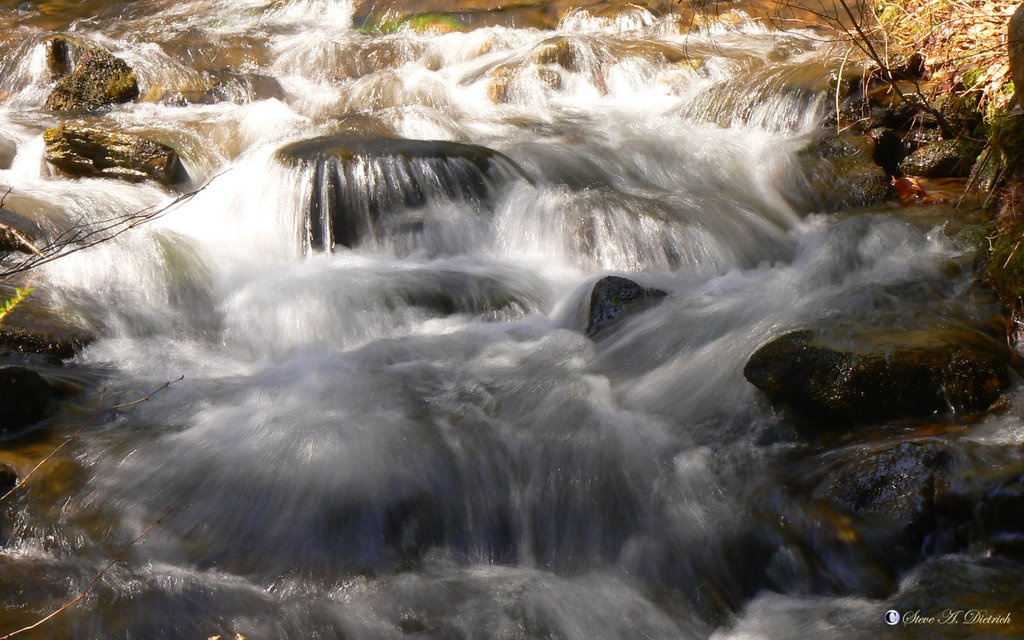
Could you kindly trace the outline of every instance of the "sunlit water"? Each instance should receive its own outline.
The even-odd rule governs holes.
[[[73,21],[67,31],[124,57],[138,72],[143,99],[83,122],[164,138],[178,147],[199,194],[142,229],[45,267],[37,297],[100,335],[74,362],[94,378],[89,389],[43,427],[55,443],[97,406],[136,398],[170,380],[185,379],[140,405],[101,414],[56,468],[8,509],[7,545],[0,554],[3,628],[30,623],[77,594],[121,547],[173,509],[79,604],[50,623],[37,637],[200,638],[239,631],[249,638],[742,638],[869,637],[882,631],[884,610],[917,602],[985,603],[982,594],[1013,586],[1013,566],[962,553],[911,566],[869,535],[853,545],[817,506],[788,491],[787,477],[828,465],[741,376],[748,355],[772,336],[824,319],[872,316],[899,324],[986,321],[995,308],[972,292],[972,233],[886,208],[828,216],[845,191],[816,192],[817,165],[804,153],[833,103],[825,78],[836,56],[811,32],[780,33],[751,22],[691,31],[638,10],[616,20],[571,15],[556,32],[492,27],[465,33],[368,35],[353,28],[351,6],[339,0],[266,3],[197,1],[119,4],[107,18]],[[339,132],[473,143],[500,151],[510,162],[479,198],[437,197],[364,233],[352,248],[313,241],[308,217],[314,169],[276,153],[290,143]],[[4,11],[0,72],[0,140],[17,152],[0,181],[14,188],[7,205],[53,229],[167,203],[176,195],[158,186],[62,178],[44,163],[41,132],[59,120],[41,109],[50,88],[43,44],[51,21],[32,12]],[[590,284],[610,273],[670,292],[668,298],[593,341],[584,335]],[[941,437],[1015,461],[1024,424],[1013,406],[1007,414]],[[560,38],[569,44],[574,64],[533,63],[535,54]],[[373,196],[372,166],[343,178],[365,206]],[[221,102],[188,101],[218,72]],[[935,585],[947,573],[959,578],[947,595]],[[987,606],[1012,611],[1013,595]]]

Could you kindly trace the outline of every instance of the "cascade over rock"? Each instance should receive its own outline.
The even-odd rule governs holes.
[[[506,182],[524,175],[517,165],[503,154],[482,146],[452,142],[341,135],[321,137],[289,144],[279,150],[277,155],[282,161],[302,167],[307,173],[309,194],[305,241],[314,250],[326,250],[338,245],[354,247],[367,236],[373,237],[379,235],[383,219],[405,210],[420,208],[432,201],[443,199],[476,202],[484,201]]]

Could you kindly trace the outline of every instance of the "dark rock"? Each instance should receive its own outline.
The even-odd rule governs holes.
[[[0,495],[5,495],[17,485],[19,479],[16,471],[7,464],[0,464]]]
[[[46,131],[43,135],[46,146],[46,160],[65,173],[77,177],[104,177],[135,181],[152,179],[168,185],[184,182],[188,177],[174,148],[155,141],[126,133],[111,133],[90,128],[62,125]]]
[[[1024,555],[1024,475],[1017,475],[1006,480],[989,490],[982,499],[978,509],[978,534],[987,540],[993,549],[998,552],[1017,556]]]
[[[64,35],[50,37],[45,43],[47,67],[53,80],[62,78],[71,72],[84,52],[91,47],[75,38]]]
[[[968,176],[979,151],[975,146],[955,140],[942,140],[922,146],[900,163],[899,168],[905,173],[913,176],[927,178],[964,177]]]
[[[59,80],[45,102],[45,109],[52,111],[92,111],[115,104],[128,102],[138,98],[139,90],[134,71],[122,60],[98,48],[89,48],[82,55],[72,71]]]
[[[17,252],[29,254],[33,253],[31,249],[33,243],[24,235],[19,231],[11,227],[5,226],[0,226],[0,253],[4,253]]]
[[[823,136],[807,152],[821,157],[821,167],[816,177],[817,192],[828,195],[828,205],[843,208],[880,204],[893,197],[894,193],[889,173],[875,162],[872,142],[868,137],[851,132],[840,134],[829,133]]]
[[[664,291],[654,288],[643,287],[628,279],[615,276],[606,276],[595,283],[591,293],[586,334],[591,339],[627,315],[649,305],[656,300],[669,295]]]
[[[841,465],[831,471],[818,492],[858,515],[880,516],[899,525],[901,532],[911,536],[913,546],[918,546],[931,527],[935,511],[937,478],[944,468],[945,457],[943,448],[935,442],[905,442],[896,446],[861,455],[850,464]]]
[[[882,168],[891,176],[898,177],[902,176],[899,165],[906,155],[906,151],[903,141],[893,130],[885,128],[876,128],[868,131],[868,137],[872,144],[872,158],[875,163]]]
[[[915,80],[923,78],[926,68],[926,59],[924,55],[918,52],[911,55],[901,62],[895,65],[892,70],[894,78],[899,79]]]
[[[799,415],[832,424],[860,423],[910,417],[922,417],[951,410],[960,413],[984,411],[996,400],[1008,382],[1011,354],[1006,345],[983,334],[965,329],[923,329],[904,331],[864,327],[837,327],[830,333],[808,330],[795,331],[770,341],[753,354],[744,369],[746,379],[766,393],[773,401],[787,406]]]
[[[442,141],[409,140],[396,138],[337,135],[322,137],[290,144],[277,151],[278,159],[307,168],[312,182],[305,241],[310,248],[328,251],[338,244],[354,248],[365,236],[376,237],[384,231],[385,219],[401,212],[419,208],[434,200],[483,201],[507,181],[525,176],[513,161],[499,152],[481,146]],[[368,172],[379,177],[374,185],[367,187],[364,175]]]
[[[30,369],[18,366],[0,367],[0,431],[12,431],[39,421],[45,414],[53,393],[52,387],[42,376]]]
[[[11,322],[6,321],[0,328],[0,350],[23,353],[54,356],[61,359],[71,358],[95,338],[78,330],[69,329],[62,331],[11,326]]]

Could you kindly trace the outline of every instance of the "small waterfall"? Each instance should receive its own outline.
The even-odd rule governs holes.
[[[320,138],[289,144],[277,153],[281,159],[299,164],[304,174],[300,181],[309,192],[308,209],[304,231],[305,246],[314,251],[331,250],[337,245],[353,248],[362,243],[376,244],[389,235],[389,226],[422,225],[424,220],[408,215],[409,210],[419,209],[436,200],[476,203],[494,195],[498,188],[523,174],[513,161],[499,153],[483,147],[448,142],[348,137]]]

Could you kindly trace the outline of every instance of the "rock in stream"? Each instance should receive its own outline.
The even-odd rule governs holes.
[[[911,417],[923,417],[943,412],[970,413],[984,411],[996,400],[1009,381],[1010,352],[1006,345],[982,333],[966,329],[920,329],[903,331],[866,327],[843,330],[838,327],[831,331],[799,330],[778,337],[758,349],[750,358],[743,371],[747,380],[766,393],[772,401],[787,406],[799,415],[823,422],[843,424],[872,422]]]

